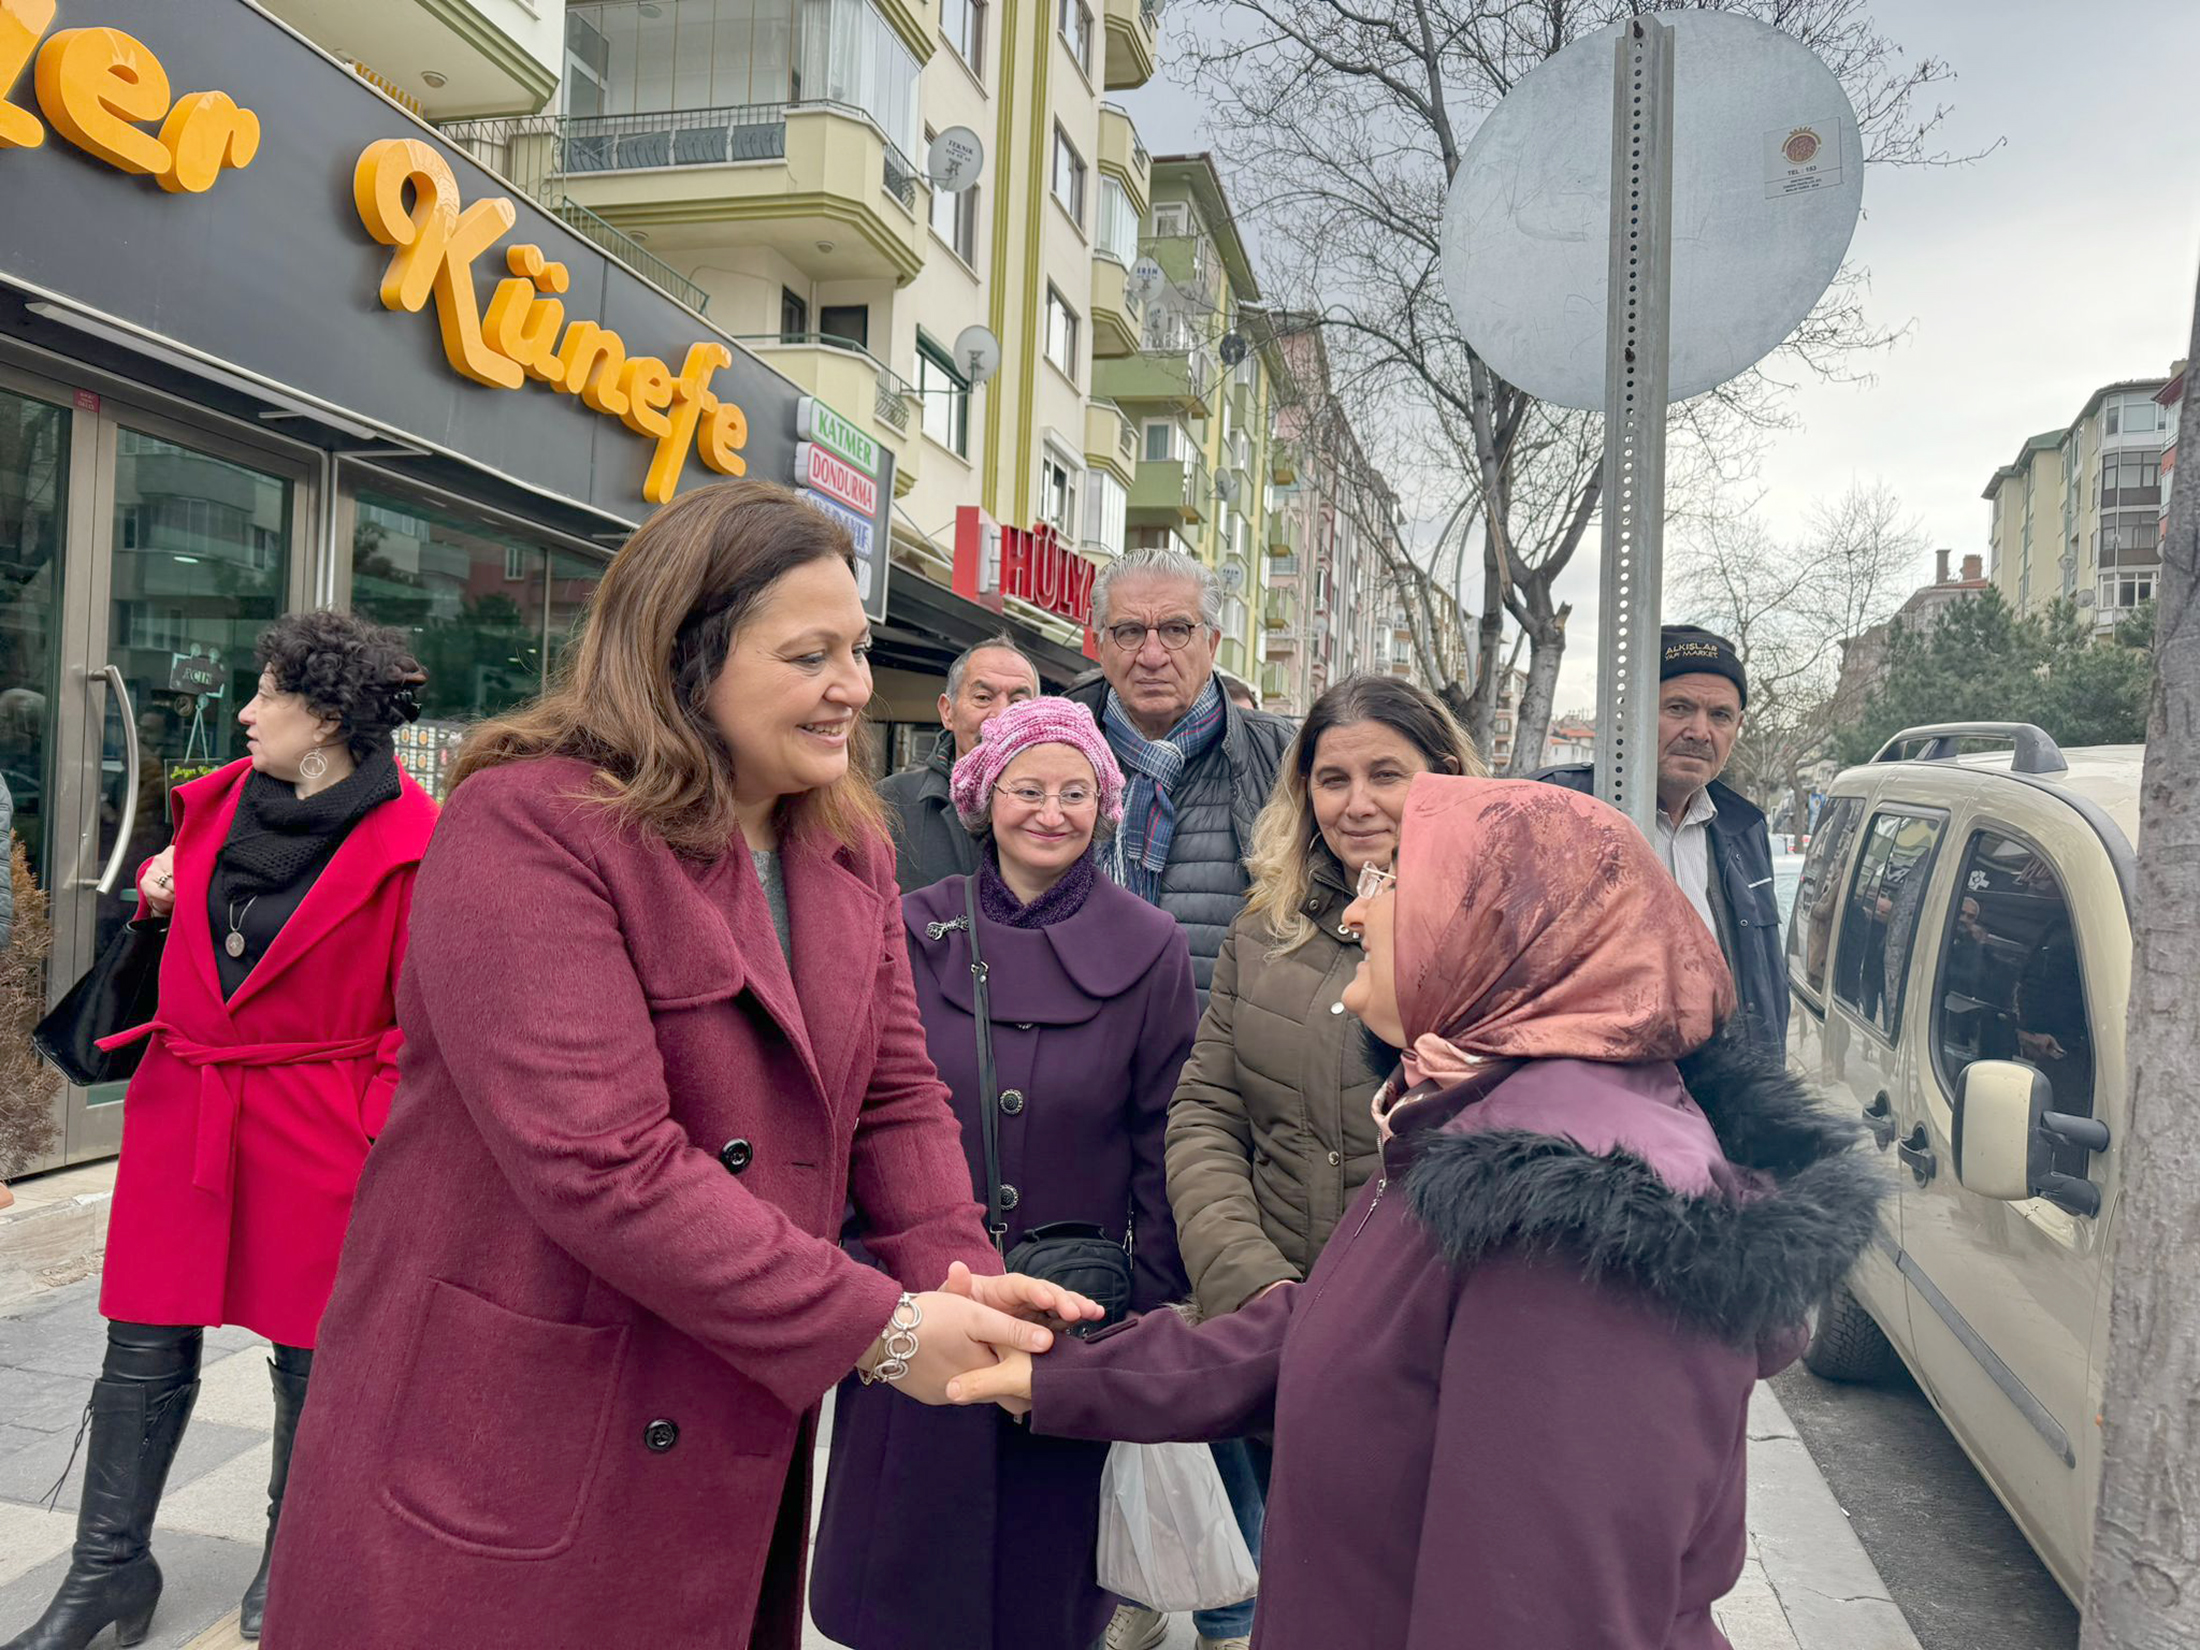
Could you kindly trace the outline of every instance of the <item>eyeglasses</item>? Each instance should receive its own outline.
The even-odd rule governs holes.
[[[1009,798],[1027,808],[1038,809],[1051,800],[1057,802],[1065,813],[1078,813],[1097,805],[1098,793],[1095,787],[1072,783],[1053,793],[1034,783],[995,786],[995,794]]]
[[[1372,900],[1395,886],[1396,873],[1371,862],[1362,868],[1357,881],[1357,898],[1362,901]]]
[[[1158,635],[1164,647],[1171,651],[1179,651],[1188,646],[1201,626],[1185,621],[1171,621],[1157,625],[1122,624],[1108,627],[1104,632],[1118,649],[1127,652],[1134,652],[1142,648],[1149,634]]]

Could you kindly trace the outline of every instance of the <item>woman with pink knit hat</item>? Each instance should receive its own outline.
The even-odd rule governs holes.
[[[1161,1156],[1167,1111],[1197,1024],[1196,998],[1187,943],[1175,919],[1098,874],[1093,851],[1121,821],[1125,780],[1088,708],[1045,696],[1010,707],[954,766],[950,794],[961,820],[982,842],[979,869],[905,896],[905,927],[929,1055],[953,1093],[974,1189],[1005,1256],[1101,1299],[1112,1276],[1122,1311],[1148,1311],[1186,1294]],[[811,1591],[811,1613],[825,1635],[856,1650],[1089,1650],[1105,1631],[1115,1602],[1094,1579],[1100,1477],[1107,1445],[1036,1437],[995,1410],[921,1408],[849,1382],[840,1390]]]

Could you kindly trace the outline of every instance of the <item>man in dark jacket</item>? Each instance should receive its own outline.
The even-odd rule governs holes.
[[[1242,905],[1250,881],[1242,861],[1294,730],[1289,721],[1230,702],[1215,665],[1220,641],[1221,586],[1212,571],[1191,557],[1167,549],[1136,550],[1103,568],[1092,593],[1101,673],[1081,679],[1067,695],[1092,709],[1129,781],[1123,826],[1110,847],[1110,875],[1173,915],[1187,932],[1202,1009],[1225,933]]]
[[[1790,995],[1765,815],[1737,792],[1718,781],[1746,715],[1747,676],[1732,642],[1695,626],[1665,626],[1662,633],[1657,789],[1659,808],[1652,839],[1661,857],[1720,944],[1734,978],[1740,1009],[1752,1041],[1776,1055],[1784,1050]],[[1584,793],[1593,791],[1592,765],[1547,768],[1535,777]]]
[[[1010,705],[1039,695],[1037,668],[1008,634],[996,634],[968,648],[949,665],[946,687],[937,704],[943,728],[927,761],[883,780],[878,789],[887,805],[896,854],[897,881],[904,894],[977,869],[978,844],[955,814],[948,792],[953,762],[978,742],[980,728]]]

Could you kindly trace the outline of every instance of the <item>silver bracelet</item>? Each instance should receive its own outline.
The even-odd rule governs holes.
[[[881,1337],[885,1355],[875,1369],[868,1373],[858,1372],[864,1385],[882,1381],[895,1384],[909,1373],[910,1361],[919,1353],[919,1339],[915,1332],[923,1323],[922,1308],[911,1294],[903,1292]]]

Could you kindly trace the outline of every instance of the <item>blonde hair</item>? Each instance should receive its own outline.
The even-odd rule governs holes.
[[[1272,959],[1289,953],[1313,938],[1316,930],[1303,909],[1313,884],[1318,829],[1309,800],[1308,781],[1321,737],[1333,728],[1373,721],[1398,734],[1420,753],[1431,771],[1481,777],[1488,771],[1462,726],[1442,702],[1422,688],[1396,677],[1360,674],[1333,685],[1316,700],[1285,756],[1269,799],[1257,819],[1246,867],[1253,880],[1244,909],[1264,922],[1274,942],[1265,954]]]
[[[664,506],[636,531],[608,567],[550,691],[525,706],[479,726],[467,739],[450,780],[454,789],[473,773],[513,761],[558,754],[591,763],[599,772],[597,799],[683,853],[715,858],[740,839],[731,755],[708,715],[708,692],[726,662],[732,638],[773,583],[798,567],[829,558],[853,569],[853,548],[846,530],[785,487],[744,479],[701,487]],[[783,804],[785,824],[856,849],[886,839],[885,812],[860,756],[868,730],[860,717],[844,777]]]

